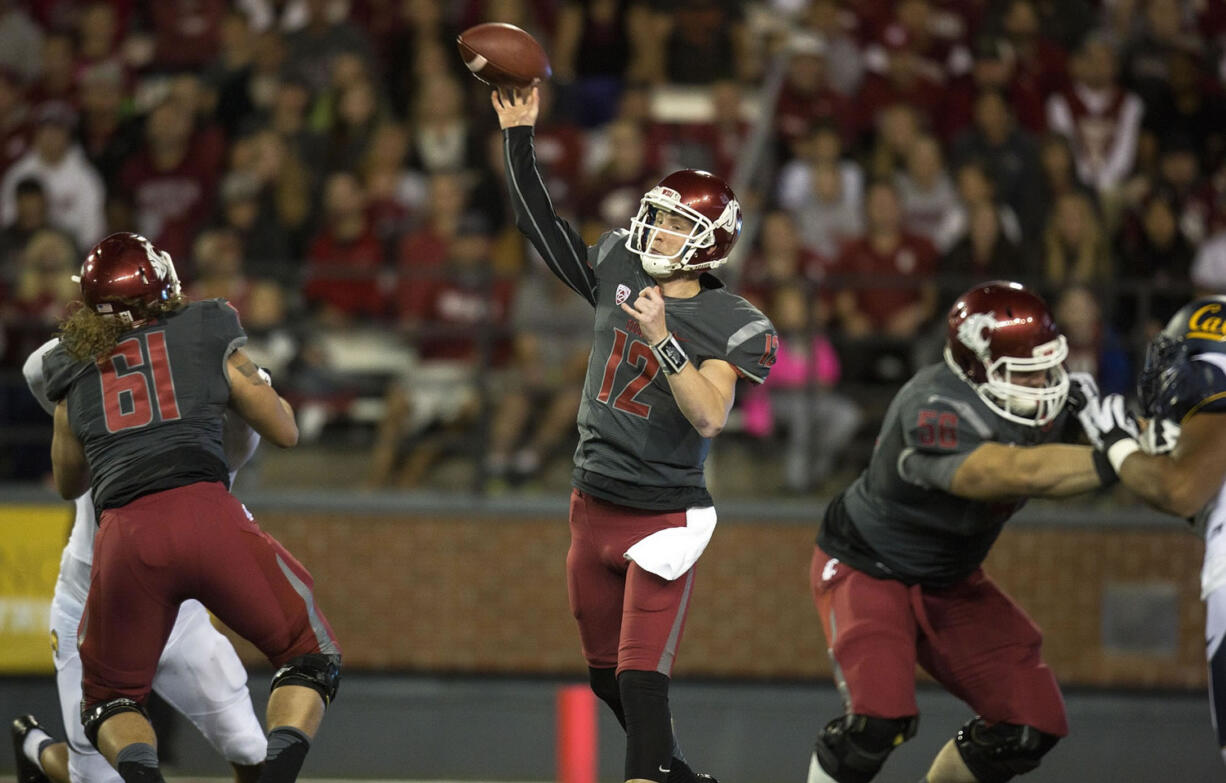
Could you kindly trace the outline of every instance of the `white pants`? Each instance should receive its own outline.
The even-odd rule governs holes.
[[[1226,632],[1226,587],[1220,587],[1205,595],[1206,609],[1206,656],[1208,664],[1209,678],[1208,688],[1211,711],[1210,715],[1224,762],[1226,762],[1226,648],[1223,643]]]
[[[206,609],[194,599],[184,602],[160,659],[152,688],[169,704],[189,719],[222,756],[233,764],[254,765],[265,760],[267,740],[254,711],[246,684],[247,674],[230,642],[212,626]],[[77,647],[77,629],[84,608],[57,585],[51,608],[51,628],[56,642],[55,661],[58,693],[69,747],[69,771],[73,783],[122,783],[122,779],[86,738],[80,717],[82,667]]]

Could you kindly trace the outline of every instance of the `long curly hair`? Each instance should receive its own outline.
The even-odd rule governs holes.
[[[70,355],[77,360],[100,360],[112,352],[123,334],[150,321],[181,309],[187,302],[186,296],[178,295],[165,301],[141,306],[145,317],[141,320],[129,322],[115,316],[103,315],[84,305],[84,301],[76,300],[71,304],[56,334]]]

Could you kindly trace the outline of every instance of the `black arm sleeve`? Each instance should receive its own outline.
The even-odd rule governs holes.
[[[551,270],[567,285],[595,305],[596,275],[587,262],[587,245],[579,234],[567,222],[556,215],[546,189],[536,168],[533,140],[533,128],[529,126],[516,126],[503,130],[504,156],[508,186],[518,228],[535,247]]]

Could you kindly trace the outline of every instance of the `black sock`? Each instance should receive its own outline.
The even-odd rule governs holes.
[[[120,775],[126,783],[163,783],[163,778],[158,767],[157,753],[154,747],[147,743],[132,743],[120,750],[116,757],[116,766]]]
[[[652,671],[626,670],[617,678],[626,720],[627,746],[624,779],[644,779],[664,783],[669,776],[673,744],[668,698],[668,676]]]
[[[697,783],[698,779],[696,775],[686,762],[674,754],[672,759],[670,768],[666,783]]]
[[[268,733],[268,748],[265,762],[258,783],[293,783],[296,779],[310,747],[310,739],[298,729],[288,726],[279,726]]]
[[[626,726],[626,720],[614,668],[595,668],[589,667],[589,679],[591,688],[596,695],[610,707],[619,723],[624,730]]]

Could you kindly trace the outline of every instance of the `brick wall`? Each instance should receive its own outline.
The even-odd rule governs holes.
[[[313,571],[320,603],[344,647],[347,668],[534,674],[582,674],[584,670],[566,598],[564,564],[568,535],[565,518],[438,515],[305,513],[254,508],[260,523]],[[987,570],[1044,628],[1046,658],[1063,684],[1186,688],[1204,686],[1203,608],[1198,596],[1201,542],[1172,523],[1170,530],[1022,527],[1005,531],[987,562]],[[725,517],[699,566],[693,603],[675,673],[680,676],[755,678],[828,678],[831,672],[820,627],[809,593],[807,576],[816,526],[742,521]],[[1179,644],[1172,655],[1119,654],[1105,649],[1101,641],[1103,591],[1107,583],[1164,584],[1175,590]],[[245,659],[258,663],[258,652],[240,642]]]

